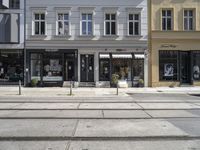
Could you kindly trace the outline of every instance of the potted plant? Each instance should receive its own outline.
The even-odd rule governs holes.
[[[144,80],[143,79],[139,79],[138,83],[138,87],[144,87]]]
[[[117,74],[112,74],[112,78],[111,85],[115,87],[117,86],[119,78],[119,75]]]
[[[32,79],[31,82],[31,87],[36,87],[38,84],[38,79]]]

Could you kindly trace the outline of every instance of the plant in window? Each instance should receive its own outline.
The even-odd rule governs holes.
[[[32,79],[31,82],[31,87],[36,87],[38,84],[38,79]]]
[[[119,75],[115,73],[116,74],[112,74],[112,84],[116,86],[118,82],[119,78]]]

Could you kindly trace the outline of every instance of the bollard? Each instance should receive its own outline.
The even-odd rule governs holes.
[[[72,82],[70,82],[70,96],[72,96]]]
[[[19,95],[21,95],[21,80],[19,80]]]
[[[117,85],[117,95],[119,95],[119,91],[118,82]]]

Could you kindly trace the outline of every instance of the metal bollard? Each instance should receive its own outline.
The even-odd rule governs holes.
[[[21,95],[21,80],[19,80],[19,95]]]
[[[73,93],[72,92],[72,82],[70,82],[70,95],[71,97]]]
[[[117,95],[119,95],[119,91],[118,82],[117,85]]]

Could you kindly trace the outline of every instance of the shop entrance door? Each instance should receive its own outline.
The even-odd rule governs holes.
[[[81,55],[80,59],[81,71],[81,82],[94,82],[94,55]]]
[[[65,54],[65,60],[64,58],[65,62],[65,81],[74,81],[75,79],[75,55],[73,54]]]
[[[191,79],[190,72],[191,74],[191,69],[190,64],[191,66],[190,52],[184,51],[185,52],[180,52],[180,78],[181,84],[189,84],[191,83]]]

